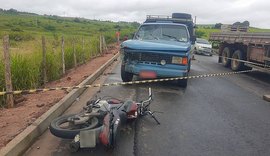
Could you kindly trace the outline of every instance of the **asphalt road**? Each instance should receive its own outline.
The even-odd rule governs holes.
[[[25,154],[28,156],[37,155],[41,156],[46,155],[58,156],[67,155],[121,155],[125,156],[134,155],[142,156],[147,155],[161,155],[208,156],[222,156],[235,155],[239,156],[270,155],[270,102],[267,102],[262,99],[263,94],[270,94],[270,75],[258,72],[220,77],[214,77],[189,80],[187,89],[179,88],[176,83],[170,82],[139,85],[107,87],[102,88],[96,96],[111,96],[122,99],[131,99],[139,101],[147,98],[148,87],[152,87],[154,97],[154,101],[151,105],[152,110],[162,112],[155,114],[161,123],[161,125],[157,125],[153,119],[149,117],[142,118],[133,123],[130,123],[121,130],[119,143],[114,151],[106,151],[101,145],[94,149],[83,149],[76,153],[70,153],[68,149],[69,140],[62,140],[53,136],[47,131],[41,136]],[[217,63],[217,57],[200,56],[196,55],[196,60],[193,61],[190,75],[195,75],[209,73],[229,72],[230,70]],[[89,100],[97,90],[88,89],[73,105],[66,113],[78,112],[88,98]],[[110,82],[121,81],[120,76],[120,63],[106,76],[104,76],[97,82]]]

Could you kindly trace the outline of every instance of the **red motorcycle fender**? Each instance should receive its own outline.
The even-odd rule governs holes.
[[[108,113],[104,118],[103,123],[103,127],[100,133],[99,138],[100,142],[104,145],[105,145],[105,146],[109,144],[109,140],[110,136],[108,135],[110,135],[109,130],[109,120],[110,114]]]
[[[137,111],[138,107],[136,103],[134,102],[131,106],[131,107],[128,113],[127,112],[128,117],[134,116],[133,117],[137,116]]]

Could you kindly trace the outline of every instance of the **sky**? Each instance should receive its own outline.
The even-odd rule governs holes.
[[[13,8],[17,10],[42,14],[54,15],[74,17],[81,17],[91,19],[118,21],[127,21],[131,22],[136,21],[142,23],[145,19],[147,15],[170,15],[174,12],[183,12],[192,14],[193,18],[196,16],[197,24],[214,24],[216,23],[231,24],[238,21],[242,22],[246,20],[249,21],[251,26],[262,28],[270,28],[270,1],[268,0],[0,0],[0,8],[7,9]]]

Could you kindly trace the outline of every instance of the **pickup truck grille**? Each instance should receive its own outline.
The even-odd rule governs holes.
[[[145,53],[135,52],[128,52],[126,55],[126,59],[127,59],[131,61],[148,62],[160,64],[161,60],[165,60],[167,64],[171,64],[172,60],[172,55],[164,54],[148,53],[150,52]]]

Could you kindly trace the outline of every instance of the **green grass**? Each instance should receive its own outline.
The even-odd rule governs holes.
[[[196,35],[200,38],[210,39],[209,38],[211,33],[217,32],[221,32],[221,30],[220,29],[216,29],[210,28],[214,25],[210,25],[210,24],[208,25],[201,25],[197,26],[196,31]],[[270,29],[262,29],[258,28],[250,27],[248,31],[249,32],[270,32]]]
[[[270,29],[262,29],[258,28],[250,27],[248,32],[270,32]]]
[[[221,30],[220,29],[216,29],[204,28],[197,28],[196,31],[196,36],[200,38],[210,39],[209,38],[211,33],[217,32],[221,32]]]
[[[51,81],[59,79],[62,75],[61,37],[64,36],[65,42],[65,65],[67,70],[74,67],[73,49],[72,42],[75,41],[75,50],[77,63],[81,64],[99,53],[99,36],[104,34],[107,45],[116,41],[115,33],[119,28],[121,31],[121,38],[126,35],[131,36],[136,30],[139,25],[138,23],[116,22],[91,20],[80,18],[76,18],[52,16],[44,16],[26,13],[0,11],[0,39],[5,35],[9,35],[10,39],[11,68],[13,89],[16,90],[36,88],[41,87],[43,78],[42,75],[42,50],[41,37],[45,36],[46,40],[47,80]],[[0,70],[0,89],[1,91],[5,90],[4,67],[2,58],[3,54],[2,47],[2,39],[0,42],[1,53]],[[0,105],[4,107],[4,98],[0,96]],[[85,41],[84,50],[83,49],[82,41],[83,37]]]

